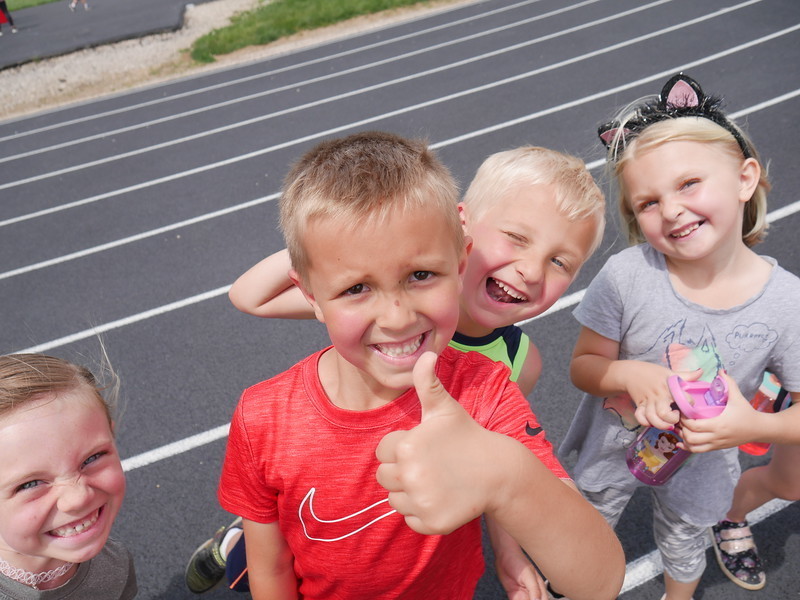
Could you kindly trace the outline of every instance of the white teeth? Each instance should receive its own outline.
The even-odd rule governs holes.
[[[700,227],[700,223],[696,223],[688,228],[679,232],[670,234],[672,238],[681,238],[687,236],[694,231]]]
[[[97,520],[99,515],[99,511],[96,511],[91,517],[79,524],[72,526],[67,526],[52,530],[52,534],[58,537],[69,537],[78,534],[92,526]]]
[[[382,353],[393,358],[397,358],[412,355],[418,350],[422,343],[423,337],[421,334],[419,337],[412,341],[401,344],[376,344],[376,348]]]
[[[509,295],[515,299],[523,301],[528,300],[525,296],[519,293],[512,288],[511,288],[504,283],[500,281],[495,279],[496,284],[502,289]]]

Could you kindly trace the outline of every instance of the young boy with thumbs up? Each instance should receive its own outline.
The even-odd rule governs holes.
[[[362,133],[320,144],[297,162],[287,176],[280,207],[282,228],[292,262],[291,276],[328,330],[332,346],[311,355],[287,371],[244,392],[233,418],[218,496],[223,508],[243,518],[250,590],[254,599],[470,599],[483,569],[479,515],[484,511],[495,516],[545,571],[554,585],[574,600],[616,598],[625,564],[619,544],[601,516],[561,480],[567,478],[519,388],[508,380],[507,368],[476,353],[462,353],[447,346],[458,322],[458,299],[468,250],[456,208],[456,187],[449,173],[424,143],[381,133]],[[386,434],[441,422],[455,425],[451,437],[463,430],[493,432],[485,459],[479,447],[470,449],[470,465],[438,448],[433,464],[450,464],[453,481],[432,482],[431,489],[451,490],[457,511],[427,532],[429,514],[413,515],[397,466],[408,444]],[[531,590],[529,598],[544,598],[543,590]],[[378,478],[378,444],[383,466]],[[426,357],[414,375],[414,366],[425,353]]]

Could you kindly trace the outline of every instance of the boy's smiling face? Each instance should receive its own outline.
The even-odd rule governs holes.
[[[595,237],[597,222],[592,218],[571,221],[557,210],[554,187],[547,185],[521,185],[502,198],[496,200],[473,219],[467,206],[460,205],[465,231],[472,239],[473,244],[465,275],[458,332],[475,337],[486,335],[496,328],[503,327],[543,313],[565,292],[588,257]]]
[[[354,225],[330,219],[320,220],[309,225],[304,235],[304,245],[309,258],[309,266],[304,283],[291,274],[311,303],[318,319],[326,325],[335,350],[324,354],[319,367],[322,383],[334,403],[340,407],[362,410],[379,406],[395,398],[412,386],[412,369],[420,355],[429,349],[439,354],[448,344],[456,328],[461,278],[466,261],[466,251],[457,249],[452,230],[446,219],[435,212],[414,208],[391,215],[387,220],[367,219]]]

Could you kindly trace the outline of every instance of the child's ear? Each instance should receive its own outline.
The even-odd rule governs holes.
[[[292,268],[288,273],[289,277],[296,287],[300,290],[307,301],[313,309],[316,319],[322,323],[324,323],[324,317],[317,302],[316,302],[313,294],[309,287],[304,282],[296,270]]]
[[[468,228],[468,211],[466,206],[464,202],[460,202],[457,206],[459,214],[460,221],[465,235],[469,235]]]
[[[751,199],[759,183],[761,174],[761,167],[758,161],[753,158],[748,158],[742,163],[740,171],[740,188],[739,201],[746,202]]]
[[[471,236],[465,234],[464,241],[464,250],[462,260],[463,264],[459,264],[459,270],[460,274],[463,274],[463,271],[466,267],[467,261],[470,254],[473,248],[473,240]]]
[[[459,296],[463,291],[463,281],[468,262],[468,257],[473,245],[472,238],[468,236],[465,236],[464,247],[460,253],[459,257],[458,272]]]

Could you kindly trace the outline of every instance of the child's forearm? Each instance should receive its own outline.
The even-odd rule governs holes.
[[[597,511],[576,491],[557,478],[523,446],[519,445],[515,460],[506,462],[506,482],[488,514],[520,544],[558,591],[573,600],[610,600],[617,597],[624,577],[625,561],[621,546],[611,528]]]
[[[229,298],[236,308],[245,313],[263,317],[305,319],[314,317],[313,311],[299,289],[295,287],[288,274],[291,267],[288,251],[284,249],[273,254],[253,266],[236,280],[229,291]]]
[[[619,366],[619,343],[598,333],[588,327],[582,327],[577,340],[570,365],[570,373],[573,384],[580,389],[593,395],[602,397],[616,394],[626,391],[624,384],[619,378],[620,373]]]
[[[520,546],[513,537],[504,531],[496,522],[493,518],[487,516],[486,522],[487,531],[494,551],[496,555],[506,552],[518,552],[522,553]]]
[[[694,420],[684,418],[681,423],[684,447],[696,453],[734,447],[750,442],[758,442],[796,445],[800,444],[800,393],[792,392],[793,405],[777,413],[756,411],[741,393],[735,381],[726,375],[729,391],[728,403],[722,414],[714,418]]]
[[[524,396],[528,396],[534,388],[538,380],[542,370],[542,361],[540,353],[537,347],[531,342],[529,342],[528,352],[516,383],[520,389]]]
[[[255,577],[248,568],[249,583],[250,593],[253,600],[298,600],[297,581],[292,569],[281,573],[273,573],[268,576],[261,574]]]
[[[485,520],[495,557],[496,574],[500,582],[509,598],[531,600],[547,600],[549,596],[546,585],[541,576],[514,538],[499,526],[492,517],[487,515]]]
[[[625,377],[626,361],[614,360],[602,356],[590,354],[585,354],[573,357],[570,366],[570,374],[573,384],[581,390],[595,396],[604,397],[626,392]]]
[[[800,404],[795,403],[786,409],[777,413],[771,413],[753,412],[750,422],[749,441],[796,445],[800,444]]]

